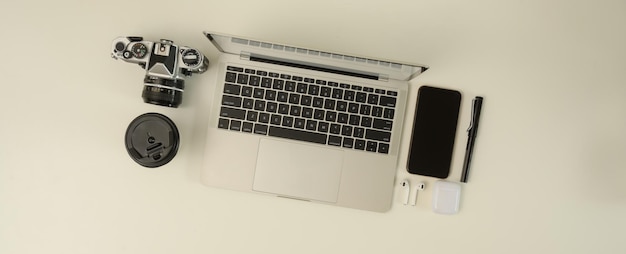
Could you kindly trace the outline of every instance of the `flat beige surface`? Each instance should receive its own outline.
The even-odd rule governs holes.
[[[2,34],[0,126],[0,253],[440,253],[624,253],[624,231],[626,220],[626,2],[620,1],[235,1],[109,1],[96,3],[64,0],[58,1],[3,1],[0,10],[0,30]],[[152,40],[164,38],[199,49],[215,62],[218,53],[202,35],[204,29],[297,45],[427,64],[431,69],[413,81],[408,117],[412,116],[417,88],[424,84],[461,90],[464,96],[450,181],[459,180],[471,101],[476,94],[486,97],[469,183],[463,186],[460,214],[449,216],[437,215],[430,210],[433,179],[410,175],[399,165],[398,180],[426,181],[427,186],[415,207],[403,206],[397,196],[391,211],[382,214],[205,187],[199,183],[208,102],[215,79],[214,70],[188,79],[183,107],[171,109],[144,104],[140,97],[144,72],[136,66],[109,58],[111,39],[123,35],[140,35]],[[144,169],[130,160],[123,146],[123,135],[130,120],[146,112],[160,112],[173,119],[181,131],[182,144],[175,160],[159,169]],[[401,150],[405,159],[409,142],[404,142]],[[410,120],[403,130],[409,134]]]

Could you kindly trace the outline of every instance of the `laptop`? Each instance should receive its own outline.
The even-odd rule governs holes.
[[[426,66],[312,49],[211,32],[203,33],[221,53],[217,66],[218,70],[215,96],[209,118],[202,176],[202,182],[206,185],[344,207],[380,212],[388,211],[391,206],[407,97],[408,81],[426,70]]]

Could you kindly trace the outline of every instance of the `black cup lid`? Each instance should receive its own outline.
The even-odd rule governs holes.
[[[173,159],[177,152],[179,144],[179,132],[174,122],[167,117],[158,113],[146,113],[135,118],[128,127],[125,136],[125,142],[126,148],[131,158],[136,162],[144,167],[155,168],[166,164]]]

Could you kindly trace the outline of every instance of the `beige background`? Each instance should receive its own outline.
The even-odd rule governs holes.
[[[106,1],[98,2],[62,0],[58,1],[3,1],[0,10],[0,30],[2,34],[0,130],[0,253],[428,253],[625,253],[623,242],[626,216],[626,1],[160,1]],[[435,215],[430,209],[432,188],[421,193],[416,207],[403,206],[397,196],[391,211],[382,214],[204,187],[199,181],[208,101],[215,79],[212,71],[189,78],[182,108],[171,109],[144,104],[140,96],[144,72],[136,66],[109,58],[111,39],[121,35],[140,35],[152,40],[167,38],[198,49],[216,62],[218,53],[200,33],[205,29],[297,45],[427,64],[432,68],[414,81],[407,117],[412,117],[417,87],[425,84],[461,90],[464,96],[450,181],[459,181],[471,101],[476,94],[486,97],[469,183],[464,186],[460,213],[452,216]],[[123,145],[124,130],[133,118],[147,112],[161,112],[174,120],[181,131],[182,144],[175,160],[159,169],[142,168],[129,159]],[[425,181],[431,187],[436,179],[407,174],[403,167],[409,143],[403,142],[397,180]],[[410,122],[403,127],[406,135],[410,129]]]

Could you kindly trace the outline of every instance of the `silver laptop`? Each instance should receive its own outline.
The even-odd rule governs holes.
[[[391,208],[409,80],[426,70],[425,66],[304,48],[234,36],[208,32],[203,33],[222,54],[217,65],[216,95],[213,99],[207,135],[202,181],[206,185],[352,208],[382,212]]]

